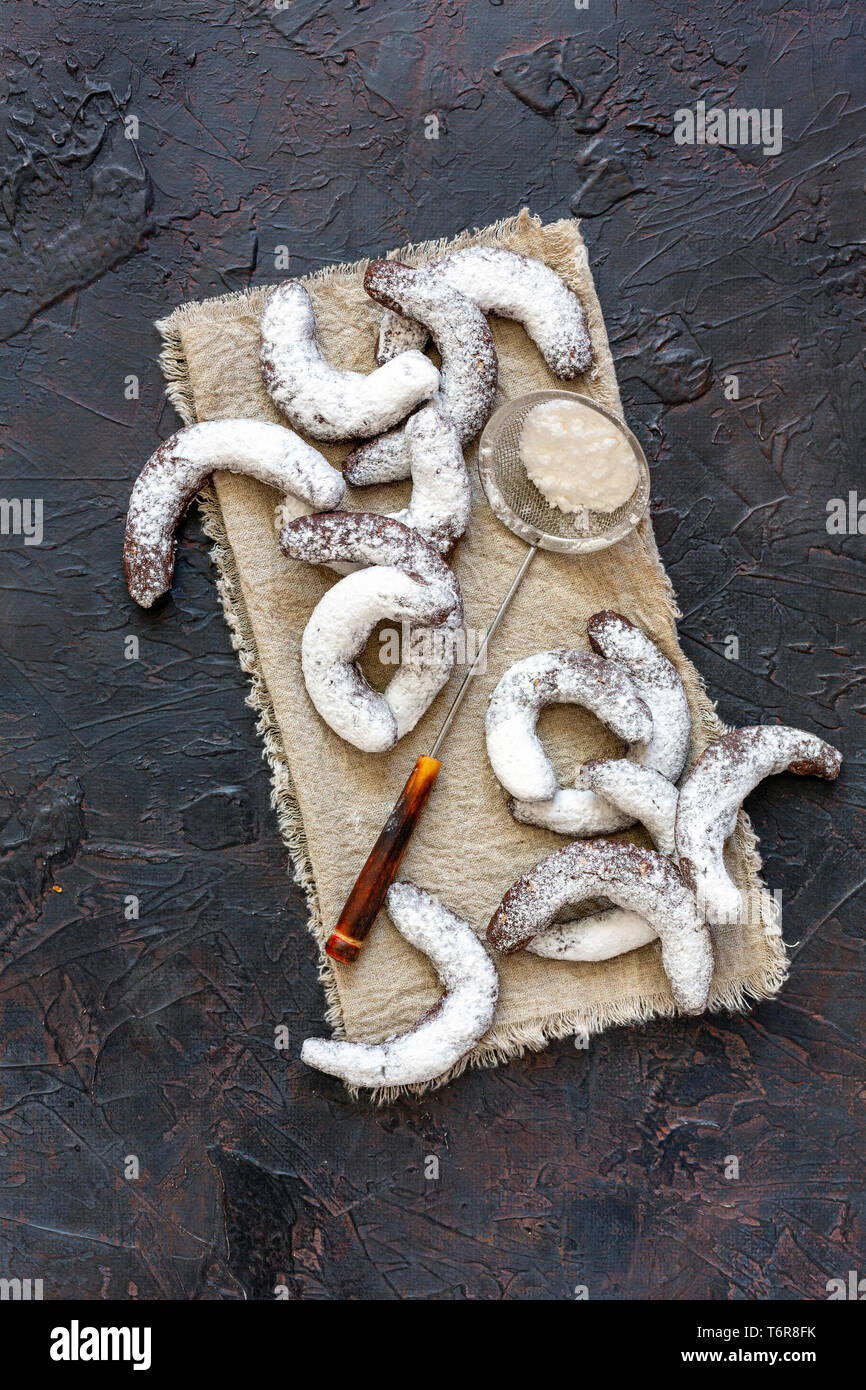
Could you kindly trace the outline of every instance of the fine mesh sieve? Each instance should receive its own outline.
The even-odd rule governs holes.
[[[529,393],[502,406],[486,425],[479,447],[479,470],[488,501],[496,517],[530,545],[480,645],[477,656],[462,681],[430,753],[419,758],[360,873],[325,948],[329,956],[348,965],[357,960],[361,947],[400,865],[407,844],[441,767],[438,755],[474,677],[484,661],[489,643],[539,548],[573,555],[603,549],[621,540],[638,524],[645,512],[649,497],[649,471],[641,446],[619,418],[586,396],[564,391],[545,390]],[[633,495],[624,506],[609,514],[588,510],[568,515],[550,506],[526,474],[520,457],[519,440],[526,416],[534,406],[553,399],[573,400],[601,414],[618,428],[630,444],[638,464],[639,479]]]
[[[623,539],[641,520],[649,501],[650,477],[646,458],[635,436],[615,414],[585,395],[559,390],[539,390],[519,397],[498,409],[487,424],[479,444],[478,463],[482,484],[492,511],[511,530],[531,544],[550,551],[573,554],[603,549]],[[538,405],[554,400],[575,402],[599,414],[617,428],[631,447],[638,469],[638,480],[633,495],[621,507],[609,513],[586,509],[567,514],[550,505],[528,476],[520,455],[520,438],[527,415]]]

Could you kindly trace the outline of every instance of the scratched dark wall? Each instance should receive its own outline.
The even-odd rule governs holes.
[[[564,1298],[586,1284],[591,1298],[823,1299],[827,1279],[866,1269],[864,1219],[863,634],[864,536],[826,532],[826,502],[862,485],[863,115],[866,58],[861,7],[844,3],[571,4],[569,0],[384,3],[113,3],[17,0],[5,8],[0,163],[2,497],[44,498],[44,544],[0,536],[3,761],[0,788],[0,1276],[42,1277],[48,1298],[270,1298],[280,1283],[296,1298]],[[497,1071],[475,1072],[430,1098],[375,1111],[297,1062],[301,1039],[323,1027],[315,962],[269,804],[269,786],[197,521],[186,523],[172,599],[148,615],[125,596],[120,564],[124,509],[134,473],[178,421],[164,399],[152,321],[180,302],[275,279],[274,248],[289,246],[292,274],[508,215],[526,202],[541,216],[581,215],[629,414],[652,462],[655,529],[684,614],[680,633],[728,721],[784,720],[827,735],[847,756],[839,785],[776,778],[750,800],[795,957],[784,995],[750,1013],[610,1032],[582,1052],[568,1042]],[[672,113],[696,103],[783,110],[783,150],[677,146]],[[273,1049],[275,1024],[288,1023],[290,1058]],[[724,1178],[726,1156],[739,1157],[740,1179]],[[138,141],[125,139],[123,117],[138,118]],[[424,139],[428,115],[439,118],[439,140]]]

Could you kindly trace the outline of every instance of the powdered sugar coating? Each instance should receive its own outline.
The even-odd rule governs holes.
[[[500,248],[476,246],[459,250],[425,267],[442,276],[483,311],[520,322],[538,347],[549,367],[559,378],[569,380],[586,372],[592,364],[592,350],[583,309],[579,301],[559,275],[543,262]],[[388,312],[381,323],[376,359],[382,364],[408,348],[423,349],[428,337],[425,327]]]
[[[787,770],[798,775],[816,775],[833,781],[838,774],[842,759],[838,751],[821,739],[787,725],[745,727],[729,732],[707,748],[684,783],[679,795],[675,829],[676,849],[682,874],[691,886],[708,921],[719,923],[736,921],[741,908],[741,894],[727,872],[723,858],[723,845],[735,829],[738,812],[746,796],[765,778]]]
[[[365,275],[365,289],[372,298],[399,313],[422,322],[429,329],[441,357],[439,397],[463,444],[469,442],[481,429],[490,415],[498,379],[498,364],[492,337],[483,315],[473,302],[429,268],[414,269],[393,260],[372,261]],[[400,480],[410,476],[410,460],[405,431],[401,428],[355,450],[342,464],[347,481],[357,486]]]
[[[365,752],[382,752],[392,748],[402,734],[389,696],[390,686],[383,694],[372,689],[356,662],[376,624],[386,617],[398,622],[435,623],[445,616],[451,599],[442,585],[431,585],[392,566],[374,566],[346,576],[331,588],[317,604],[304,631],[301,646],[302,668],[307,691],[318,713],[338,736]]]
[[[645,826],[658,850],[669,857],[673,856],[675,848],[674,828],[677,808],[678,794],[675,785],[659,772],[628,759],[605,759],[590,760],[583,764],[578,773],[578,784],[601,795],[631,819]]]
[[[418,351],[406,352],[368,374],[338,370],[328,365],[319,348],[312,304],[308,293],[298,281],[291,280],[271,290],[260,323],[260,364],[265,387],[276,404],[298,428],[317,440],[336,441],[376,435],[400,422],[415,406],[435,395],[439,385],[439,374],[433,363]]]
[[[526,476],[551,506],[569,514],[593,511],[611,514],[625,505],[634,494],[640,477],[636,454],[622,429],[579,398],[559,394],[531,408],[524,417],[519,436],[520,461]]]
[[[675,786],[660,774],[627,760],[597,759],[583,764],[577,777],[581,784],[603,796],[621,811],[644,824],[659,851],[669,857],[673,852],[677,793]],[[634,950],[657,938],[656,930],[635,912],[615,907],[571,921],[558,923],[532,940],[526,949],[543,957],[576,961],[598,961]]]
[[[605,611],[594,614],[588,621],[589,639],[594,649],[627,674],[652,715],[653,733],[649,742],[632,745],[627,752],[631,761],[652,768],[674,782],[679,776],[687,755],[690,740],[691,720],[684,688],[676,670],[644,633],[619,614]],[[513,802],[511,809],[516,819],[562,834],[583,836],[627,828],[635,819],[622,811],[614,821],[612,813],[605,821],[597,813],[598,796],[577,786],[572,788],[559,789],[548,802]]]
[[[686,1013],[700,1013],[706,1004],[713,973],[713,953],[709,932],[698,914],[694,898],[672,862],[656,852],[614,842],[599,840],[572,844],[545,859],[518,880],[506,894],[487,928],[488,943],[504,953],[515,952],[551,925],[562,909],[599,896],[644,918],[660,937],[662,962],[679,1009]]]
[[[455,575],[436,550],[418,531],[407,526],[396,518],[366,512],[333,512],[328,514],[301,517],[291,522],[280,534],[279,544],[286,554],[312,564],[329,564],[334,561],[371,565],[395,565],[430,582],[438,582],[449,586],[457,603],[460,597],[459,586]]]
[[[492,1023],[499,991],[497,970],[472,928],[433,897],[408,881],[392,884],[386,899],[389,914],[404,938],[429,958],[442,983],[445,992],[439,1004],[420,1019],[410,1031],[377,1044],[355,1043],[342,1040],[307,1039],[302,1046],[301,1059],[309,1066],[338,1077],[351,1086],[372,1088],[421,1084],[442,1076],[479,1042]]]
[[[577,920],[555,924],[531,940],[525,948],[528,952],[549,959],[586,962],[596,962],[611,959],[644,946],[658,939],[658,933],[640,913],[617,907],[589,914]]]
[[[468,526],[472,502],[470,482],[457,430],[439,402],[421,409],[407,421],[404,430],[410,461],[413,487],[409,507],[392,515],[398,520],[418,531],[443,555],[448,555]]]
[[[163,442],[144,466],[132,490],[127,516],[124,549],[124,567],[130,595],[145,608],[170,589],[176,552],[175,529],[183,513],[216,469],[249,475],[317,509],[338,508],[346,491],[342,476],[315,449],[282,425],[243,419],[200,422],[180,430]]]
[[[385,310],[381,320],[376,351],[376,358],[380,365],[392,359],[401,352],[409,350],[424,350],[429,342],[430,335],[425,325],[411,319],[406,318],[391,310]],[[427,268],[434,269],[441,263],[433,262]]]
[[[302,661],[308,692],[322,718],[344,739],[366,752],[386,751],[417,723],[450,676],[456,657],[456,634],[463,621],[462,595],[456,577],[435,549],[420,534],[395,519],[367,513],[335,513],[328,516],[298,518],[281,531],[280,546],[290,557],[314,564],[351,563],[371,567],[342,579],[318,604],[302,639]],[[412,624],[399,666],[383,695],[372,690],[355,662],[377,622],[386,617]],[[409,584],[397,583],[393,576],[402,574]]]
[[[562,833],[600,834],[621,828],[629,822],[607,802],[587,790],[559,790],[554,769],[535,731],[540,709],[555,703],[577,704],[588,709],[633,750],[645,745],[653,735],[650,713],[629,678],[619,668],[593,654],[569,649],[556,649],[521,659],[506,671],[491,696],[486,717],[487,753],[496,777],[515,800],[509,803],[515,818],[532,824],[537,811],[547,825],[556,820],[561,805],[565,804],[569,827],[579,823],[584,829]]]
[[[659,650],[642,630],[618,613],[606,610],[590,616],[587,627],[590,644],[596,652],[620,666],[630,677],[653,717],[653,734],[649,744],[634,760],[659,773],[672,782],[677,782],[685,764],[691,739],[691,717],[684,686],[674,666]]]

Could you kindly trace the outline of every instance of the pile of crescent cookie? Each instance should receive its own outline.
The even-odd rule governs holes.
[[[570,381],[590,369],[593,354],[581,304],[559,275],[541,262],[498,248],[474,246],[416,268],[391,259],[371,262],[363,279],[366,293],[384,308],[375,370],[368,374],[337,370],[321,354],[310,295],[297,280],[271,290],[261,320],[260,364],[266,391],[294,428],[248,419],[209,421],[184,428],[165,441],[145,464],[131,492],[123,561],[130,595],[146,608],[172,586],[178,520],[217,469],[247,474],[280,491],[275,517],[282,552],[298,561],[332,568],[340,577],[314,608],[302,637],[304,683],[317,713],[336,734],[365,753],[385,753],[413,728],[452,674],[464,614],[460,585],[447,560],[470,521],[471,491],[463,451],[491,415],[499,364],[485,314],[518,320],[557,376]],[[497,952],[527,951],[560,961],[599,961],[654,944],[681,1012],[697,1014],[707,1005],[713,972],[712,926],[738,922],[743,900],[723,861],[743,799],[763,778],[783,770],[835,779],[842,761],[837,751],[817,737],[781,725],[733,730],[708,748],[679,787],[692,736],[689,708],[677,670],[635,624],[608,610],[588,622],[589,651],[558,649],[527,656],[507,670],[490,698],[486,723],[488,757],[516,820],[564,835],[570,842],[513,883],[489,923],[486,942]],[[383,1088],[422,1084],[444,1076],[481,1042],[495,1015],[499,975],[474,928],[417,886],[401,881],[388,890],[388,911],[404,938],[428,956],[443,983],[443,1000],[408,1032],[376,1044],[310,1038],[301,1049],[304,1061],[357,1087]],[[535,730],[539,712],[552,703],[580,704],[625,743],[625,757],[583,763],[573,787],[562,789]],[[375,626],[385,617],[410,626],[401,662],[384,692],[371,688],[358,661]],[[355,486],[412,479],[410,504],[392,515],[340,510],[348,482]],[[637,824],[644,825],[657,850],[600,838]],[[309,441],[354,443],[339,472]],[[600,899],[604,907],[570,921],[569,910]],[[430,338],[440,355],[438,370],[424,350]]]

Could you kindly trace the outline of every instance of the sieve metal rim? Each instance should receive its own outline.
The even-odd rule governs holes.
[[[620,542],[636,528],[647,512],[650,498],[650,475],[648,463],[640,443],[620,416],[585,394],[568,390],[542,389],[526,393],[506,402],[494,412],[483,431],[478,448],[478,467],[483,488],[492,511],[511,531],[538,548],[558,553],[577,554],[602,550]],[[597,412],[616,427],[628,441],[637,462],[639,477],[633,496],[624,506],[632,510],[618,526],[606,534],[582,537],[564,537],[550,534],[524,521],[506,502],[497,480],[495,462],[497,445],[504,429],[519,412],[525,414],[536,405],[555,399],[577,402]]]

